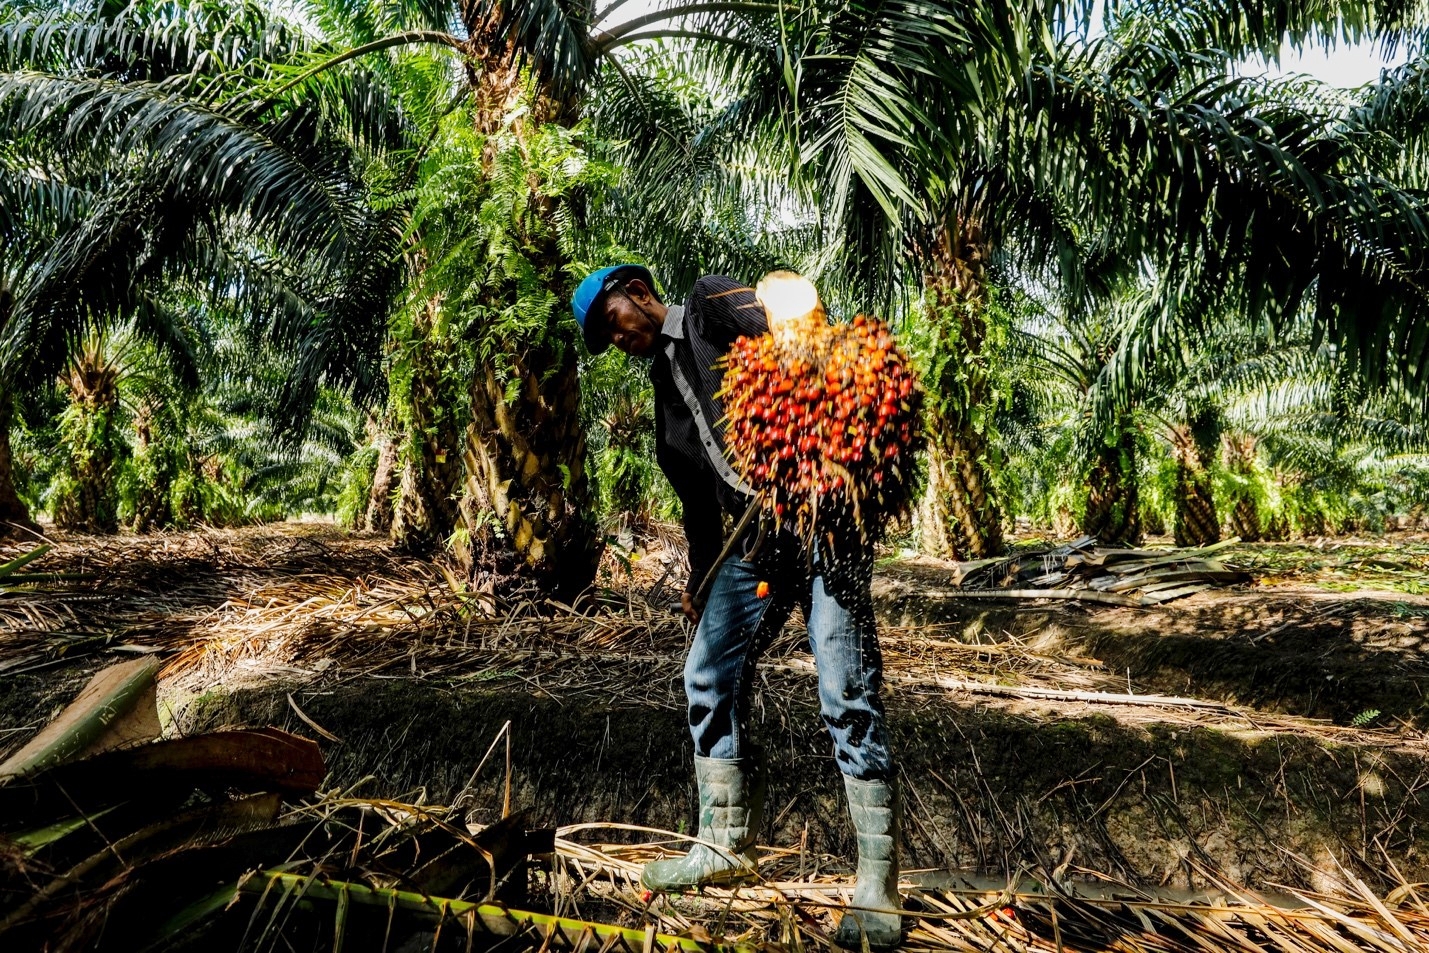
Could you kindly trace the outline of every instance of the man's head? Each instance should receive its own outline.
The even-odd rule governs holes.
[[[644,266],[628,264],[601,269],[588,276],[577,289],[572,300],[572,309],[581,328],[587,347],[592,354],[599,354],[612,344],[627,354],[644,357],[654,354],[667,309],[655,292],[653,278]]]

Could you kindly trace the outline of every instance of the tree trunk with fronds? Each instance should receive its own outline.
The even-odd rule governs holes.
[[[1232,532],[1243,540],[1249,542],[1259,541],[1263,533],[1262,522],[1257,497],[1252,487],[1257,478],[1255,467],[1256,457],[1256,440],[1252,435],[1228,436],[1225,442],[1225,455],[1227,468],[1234,478],[1235,496],[1230,522]]]
[[[1110,445],[1101,443],[1089,473],[1089,491],[1081,528],[1083,533],[1095,537],[1099,543],[1119,545],[1137,545],[1142,538],[1136,471],[1136,433],[1130,426],[1122,426],[1118,441]]]
[[[11,431],[14,421],[14,399],[11,390],[4,382],[0,380],[0,540],[13,536],[26,537],[40,529],[30,516],[28,508],[19,495],[15,477],[15,463],[11,445]],[[0,285],[0,329],[6,328],[13,312],[14,295],[7,286]]]
[[[611,511],[620,514],[622,526],[633,527],[648,524],[654,499],[651,485],[653,473],[650,435],[654,427],[653,407],[648,399],[648,391],[640,390],[641,385],[648,387],[648,378],[641,374],[632,381],[632,388],[617,393],[606,408],[599,425],[604,432],[605,448],[592,462],[600,489]],[[635,367],[626,367],[633,375]]]
[[[486,368],[472,386],[472,418],[466,441],[466,489],[462,506],[471,539],[469,562],[479,587],[500,596],[530,580],[557,601],[570,603],[592,583],[601,551],[585,466],[585,437],[579,416],[580,395],[574,347],[566,345],[563,354],[532,350],[516,357],[507,373],[518,375],[519,389],[515,400],[492,368]]]
[[[81,345],[60,381],[69,394],[70,404],[61,421],[61,438],[68,454],[66,481],[56,494],[53,517],[59,527],[109,535],[118,529],[116,472],[118,439],[115,431],[118,402],[118,369],[106,359],[102,337],[95,337]]]
[[[516,225],[526,259],[554,294],[557,304],[538,339],[502,355],[501,367],[491,362],[479,370],[470,388],[470,416],[464,439],[464,489],[461,510],[470,543],[458,549],[472,584],[479,590],[501,598],[531,584],[556,601],[571,603],[593,583],[602,547],[587,470],[585,434],[581,422],[576,342],[562,318],[570,290],[565,279],[567,260],[556,243],[555,202],[533,190],[527,203],[525,220]],[[477,132],[488,137],[482,161],[490,171],[496,159],[496,133],[504,129],[519,139],[547,123],[573,124],[576,103],[553,98],[546,89],[531,89],[509,40],[501,36],[495,21],[477,18],[475,5],[465,9],[474,48],[481,51],[479,72],[474,72]],[[513,279],[491,285],[487,304],[494,308],[511,307],[521,290]],[[533,107],[513,122],[508,119],[528,99]]]
[[[460,390],[452,386],[445,356],[450,352],[437,333],[440,299],[432,299],[413,319],[413,339],[406,343],[410,372],[408,399],[409,428],[403,458],[399,497],[392,523],[392,538],[400,548],[427,557],[443,548],[458,524],[462,472],[463,420],[460,416]]]
[[[32,519],[24,501],[19,497],[15,476],[15,464],[11,444],[11,430],[14,419],[14,406],[12,397],[6,388],[0,385],[0,539],[28,537],[40,528]]]
[[[377,533],[387,533],[391,528],[394,516],[393,494],[398,482],[401,445],[390,418],[372,421],[372,436],[378,450],[378,455],[367,504],[357,523],[357,530]]]
[[[1185,423],[1174,428],[1171,433],[1172,450],[1176,465],[1174,539],[1177,546],[1205,546],[1220,541],[1220,523],[1213,494],[1211,466],[1219,446],[1221,431],[1219,413],[1213,408],[1203,408],[1192,412]]]
[[[134,490],[132,527],[135,532],[143,533],[166,525],[172,521],[170,509],[170,495],[173,473],[163,456],[163,447],[155,443],[153,430],[155,421],[154,407],[147,401],[142,401],[134,415],[135,439],[133,460],[137,478]]]
[[[999,554],[1004,546],[1001,513],[990,478],[993,450],[989,432],[992,390],[987,367],[987,246],[981,224],[974,215],[947,222],[936,234],[925,282],[931,313],[933,378],[925,382],[928,389],[926,483],[916,516],[921,549],[927,554],[944,558],[981,558]]]

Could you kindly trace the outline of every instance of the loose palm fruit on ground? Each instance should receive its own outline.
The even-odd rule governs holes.
[[[763,498],[779,522],[791,521],[801,537],[835,545],[853,538],[865,542],[879,534],[888,518],[906,510],[913,462],[921,437],[918,426],[921,392],[913,372],[886,323],[861,315],[848,324],[829,324],[813,285],[795,274],[775,272],[760,283],[757,293],[769,316],[770,334],[738,338],[726,357],[722,391],[727,421],[726,441],[736,470]]]

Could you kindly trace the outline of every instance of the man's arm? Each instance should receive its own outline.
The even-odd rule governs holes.
[[[696,282],[689,299],[689,317],[702,335],[722,352],[727,350],[740,336],[756,336],[768,333],[768,325],[763,307],[755,297],[753,288],[723,276],[705,276]]]

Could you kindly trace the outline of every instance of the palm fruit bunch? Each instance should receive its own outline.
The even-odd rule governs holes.
[[[755,292],[769,319],[770,334],[738,338],[727,355],[721,395],[727,415],[726,444],[737,472],[760,495],[778,523],[791,523],[801,538],[835,546],[852,539],[865,543],[879,535],[887,519],[906,510],[914,457],[922,438],[918,426],[921,392],[913,372],[885,322],[861,315],[848,324],[830,324],[812,283],[790,272],[774,272],[761,281]]]

